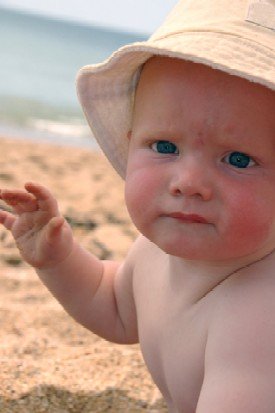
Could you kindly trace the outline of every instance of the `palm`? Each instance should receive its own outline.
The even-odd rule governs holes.
[[[13,208],[15,215],[3,211],[0,215],[0,220],[6,228],[10,230],[24,259],[33,266],[39,266],[51,265],[63,259],[67,255],[72,243],[72,235],[69,227],[60,216],[56,202],[48,190],[38,185],[30,184],[26,187],[29,192],[21,191],[1,191],[1,198]],[[58,231],[62,225],[62,230]]]

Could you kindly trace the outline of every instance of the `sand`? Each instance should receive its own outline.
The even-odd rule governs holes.
[[[22,261],[11,236],[4,228],[0,229],[0,413],[42,413],[139,412],[167,412],[165,405],[144,364],[138,345],[125,346],[110,343],[98,337],[75,322],[54,299],[40,281],[32,268]],[[0,137],[0,188],[22,188],[25,181],[36,181],[46,185],[53,191],[59,201],[61,211],[71,224],[76,237],[83,246],[103,259],[122,259],[138,233],[131,223],[124,204],[123,195],[123,182],[100,153],[91,150],[30,142]]]

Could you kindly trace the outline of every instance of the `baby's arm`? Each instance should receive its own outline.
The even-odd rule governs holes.
[[[108,340],[120,343],[133,343],[138,341],[136,327],[132,324],[135,318],[128,314],[129,309],[134,312],[134,305],[125,302],[124,295],[131,299],[131,270],[128,264],[121,266],[117,262],[109,261],[102,261],[86,251],[74,240],[70,226],[60,214],[56,200],[46,188],[37,184],[29,183],[25,185],[26,191],[18,190],[1,190],[1,199],[13,208],[13,213],[0,210],[0,221],[12,234],[23,258],[36,269],[38,275],[42,281],[72,317],[89,329]]]

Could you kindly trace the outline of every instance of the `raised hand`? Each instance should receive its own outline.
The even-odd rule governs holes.
[[[34,183],[25,183],[25,190],[0,190],[0,197],[4,202],[12,208],[12,213],[6,211],[0,210],[0,222],[6,228],[11,231],[20,252],[25,261],[34,267],[39,268],[46,268],[53,267],[63,261],[70,253],[73,247],[73,238],[70,226],[60,214],[56,200],[48,189],[41,185]]]

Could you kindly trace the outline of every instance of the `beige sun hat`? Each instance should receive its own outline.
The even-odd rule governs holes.
[[[141,67],[145,61],[154,55],[161,55],[179,58],[203,64],[266,86],[271,89],[275,90],[275,0],[181,0],[173,9],[159,29],[146,42],[139,42],[124,46],[117,51],[107,60],[100,64],[86,66],[81,69],[77,78],[77,90],[80,102],[93,133],[103,151],[117,172],[124,178],[126,170],[128,145],[127,133],[131,127],[133,98]]]

